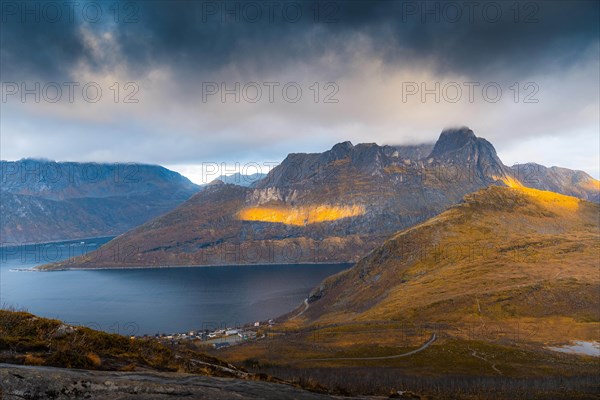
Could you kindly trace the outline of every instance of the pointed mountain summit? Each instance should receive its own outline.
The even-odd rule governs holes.
[[[472,130],[467,127],[463,127],[459,128],[452,128],[444,129],[440,135],[439,139],[438,139],[430,156],[432,157],[436,157],[443,154],[456,151],[464,147],[477,141],[477,138]]]
[[[528,186],[512,175],[512,170],[501,163],[493,146],[467,128],[444,130],[435,145],[405,146],[381,146],[373,143],[355,144],[343,142],[322,153],[291,153],[265,177],[249,187],[224,184],[211,186],[174,210],[132,230],[108,243],[96,252],[81,258],[42,267],[46,268],[184,265],[216,265],[257,263],[354,262],[398,231],[418,224],[461,202],[464,196],[491,185],[512,186]],[[582,198],[586,198],[594,191],[590,184],[576,187]],[[115,259],[114,254],[122,254],[125,248],[131,249],[125,258]],[[572,188],[565,184],[558,188],[564,192]]]
[[[443,130],[429,157],[439,163],[461,167],[468,166],[474,169],[473,172],[481,176],[496,179],[509,175],[510,171],[505,167],[499,158],[493,145],[485,139],[477,137],[472,130],[467,127],[462,127]]]

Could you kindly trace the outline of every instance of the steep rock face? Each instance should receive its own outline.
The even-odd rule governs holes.
[[[264,178],[247,188],[223,184],[212,186],[210,192],[200,193],[178,208],[125,234],[106,245],[104,250],[125,247],[131,248],[129,261],[112,259],[111,251],[44,268],[163,265],[323,262],[354,262],[395,232],[424,221],[440,213],[450,206],[459,203],[465,195],[494,184],[503,186],[516,184],[511,170],[501,163],[493,146],[467,128],[444,130],[435,146],[380,146],[373,144],[340,143],[324,153],[308,154],[292,153]]]
[[[456,175],[467,174],[468,180],[500,180],[505,177],[510,175],[510,170],[505,167],[497,155],[496,151],[492,144],[485,139],[476,137],[471,129],[464,127],[456,129],[448,129],[443,131],[440,136],[427,160],[431,164],[440,166],[447,169],[449,174],[451,174],[450,170],[454,170]]]
[[[200,188],[177,173],[159,166],[130,164],[61,163],[41,160],[26,159],[14,162],[0,161],[1,180],[0,193],[2,202],[0,208],[2,245],[28,243],[118,234],[172,209],[186,200]]]
[[[406,164],[408,164],[412,161],[420,160],[431,154],[431,153],[435,144],[431,144],[411,145],[399,146],[395,146],[391,156],[399,159]]]
[[[466,127],[459,128],[454,128],[443,130],[430,155],[433,157],[438,157],[444,154],[453,153],[461,150],[478,142],[477,138],[472,130]]]

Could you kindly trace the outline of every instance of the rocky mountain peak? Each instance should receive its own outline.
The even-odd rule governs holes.
[[[458,150],[464,147],[468,144],[474,142],[478,139],[472,130],[467,127],[462,127],[460,128],[452,128],[444,129],[435,145],[431,155],[433,157]]]
[[[330,152],[336,156],[342,156],[342,157],[346,155],[354,148],[353,144],[349,141],[345,141],[337,144],[333,146]]]
[[[212,187],[221,186],[225,185],[225,182],[219,178],[216,178],[207,184],[208,187]]]
[[[346,141],[337,144],[332,147],[331,150],[325,152],[319,157],[320,161],[325,163],[329,161],[341,160],[348,157],[352,157],[357,148],[350,141]]]
[[[474,132],[467,127],[462,127],[443,130],[430,155],[428,161],[436,164],[448,166],[455,168],[461,169],[473,177],[470,179],[477,178],[488,183],[499,180],[509,175],[509,171],[499,158],[493,145],[485,139],[475,136]]]

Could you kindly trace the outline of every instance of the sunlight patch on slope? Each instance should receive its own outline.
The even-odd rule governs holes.
[[[530,188],[525,186],[519,181],[509,176],[505,176],[497,179],[500,180],[509,187],[515,189],[528,195],[547,206],[551,208],[558,208],[570,211],[576,211],[579,207],[579,199],[571,196],[563,195],[558,193]]]
[[[516,179],[509,176],[505,176],[501,178],[493,177],[496,179],[500,180],[508,186],[508,187],[513,188],[523,188],[524,186],[521,182]]]
[[[364,207],[360,206],[337,206],[322,205],[318,206],[312,206],[291,208],[277,207],[252,207],[244,209],[238,213],[238,219],[245,221],[255,221],[280,223],[299,226],[328,221],[338,220],[344,218],[360,216],[365,213]]]
[[[540,190],[524,187],[518,188],[518,189],[542,203],[549,208],[554,209],[563,209],[569,211],[576,211],[579,207],[580,199],[570,196],[568,196],[549,191]]]

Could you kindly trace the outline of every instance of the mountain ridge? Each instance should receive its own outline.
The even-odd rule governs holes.
[[[178,208],[119,237],[103,246],[106,254],[94,254],[57,265],[50,265],[41,268],[81,268],[97,266],[207,265],[263,263],[332,262],[354,262],[394,233],[429,219],[462,200],[465,195],[492,185],[525,185],[500,161],[492,144],[476,135],[467,128],[443,130],[438,141],[426,158],[418,157],[431,145],[409,146],[402,157],[403,147],[343,142],[322,153],[291,153],[265,177],[249,187],[239,189],[227,184],[212,186],[210,191],[202,191]],[[583,198],[598,196],[595,185],[582,186],[575,189],[561,181],[557,180],[561,192],[578,192]],[[133,253],[129,260],[111,260],[107,254],[114,254],[113,249],[124,246],[131,248]],[[587,182],[597,182],[584,173],[572,172]]]
[[[117,235],[172,209],[201,189],[186,178],[161,166],[141,164],[116,164],[61,162],[32,159],[24,159],[17,161],[0,161],[1,180],[0,191],[2,202],[0,212],[3,245],[9,245],[74,239],[86,237]]]

